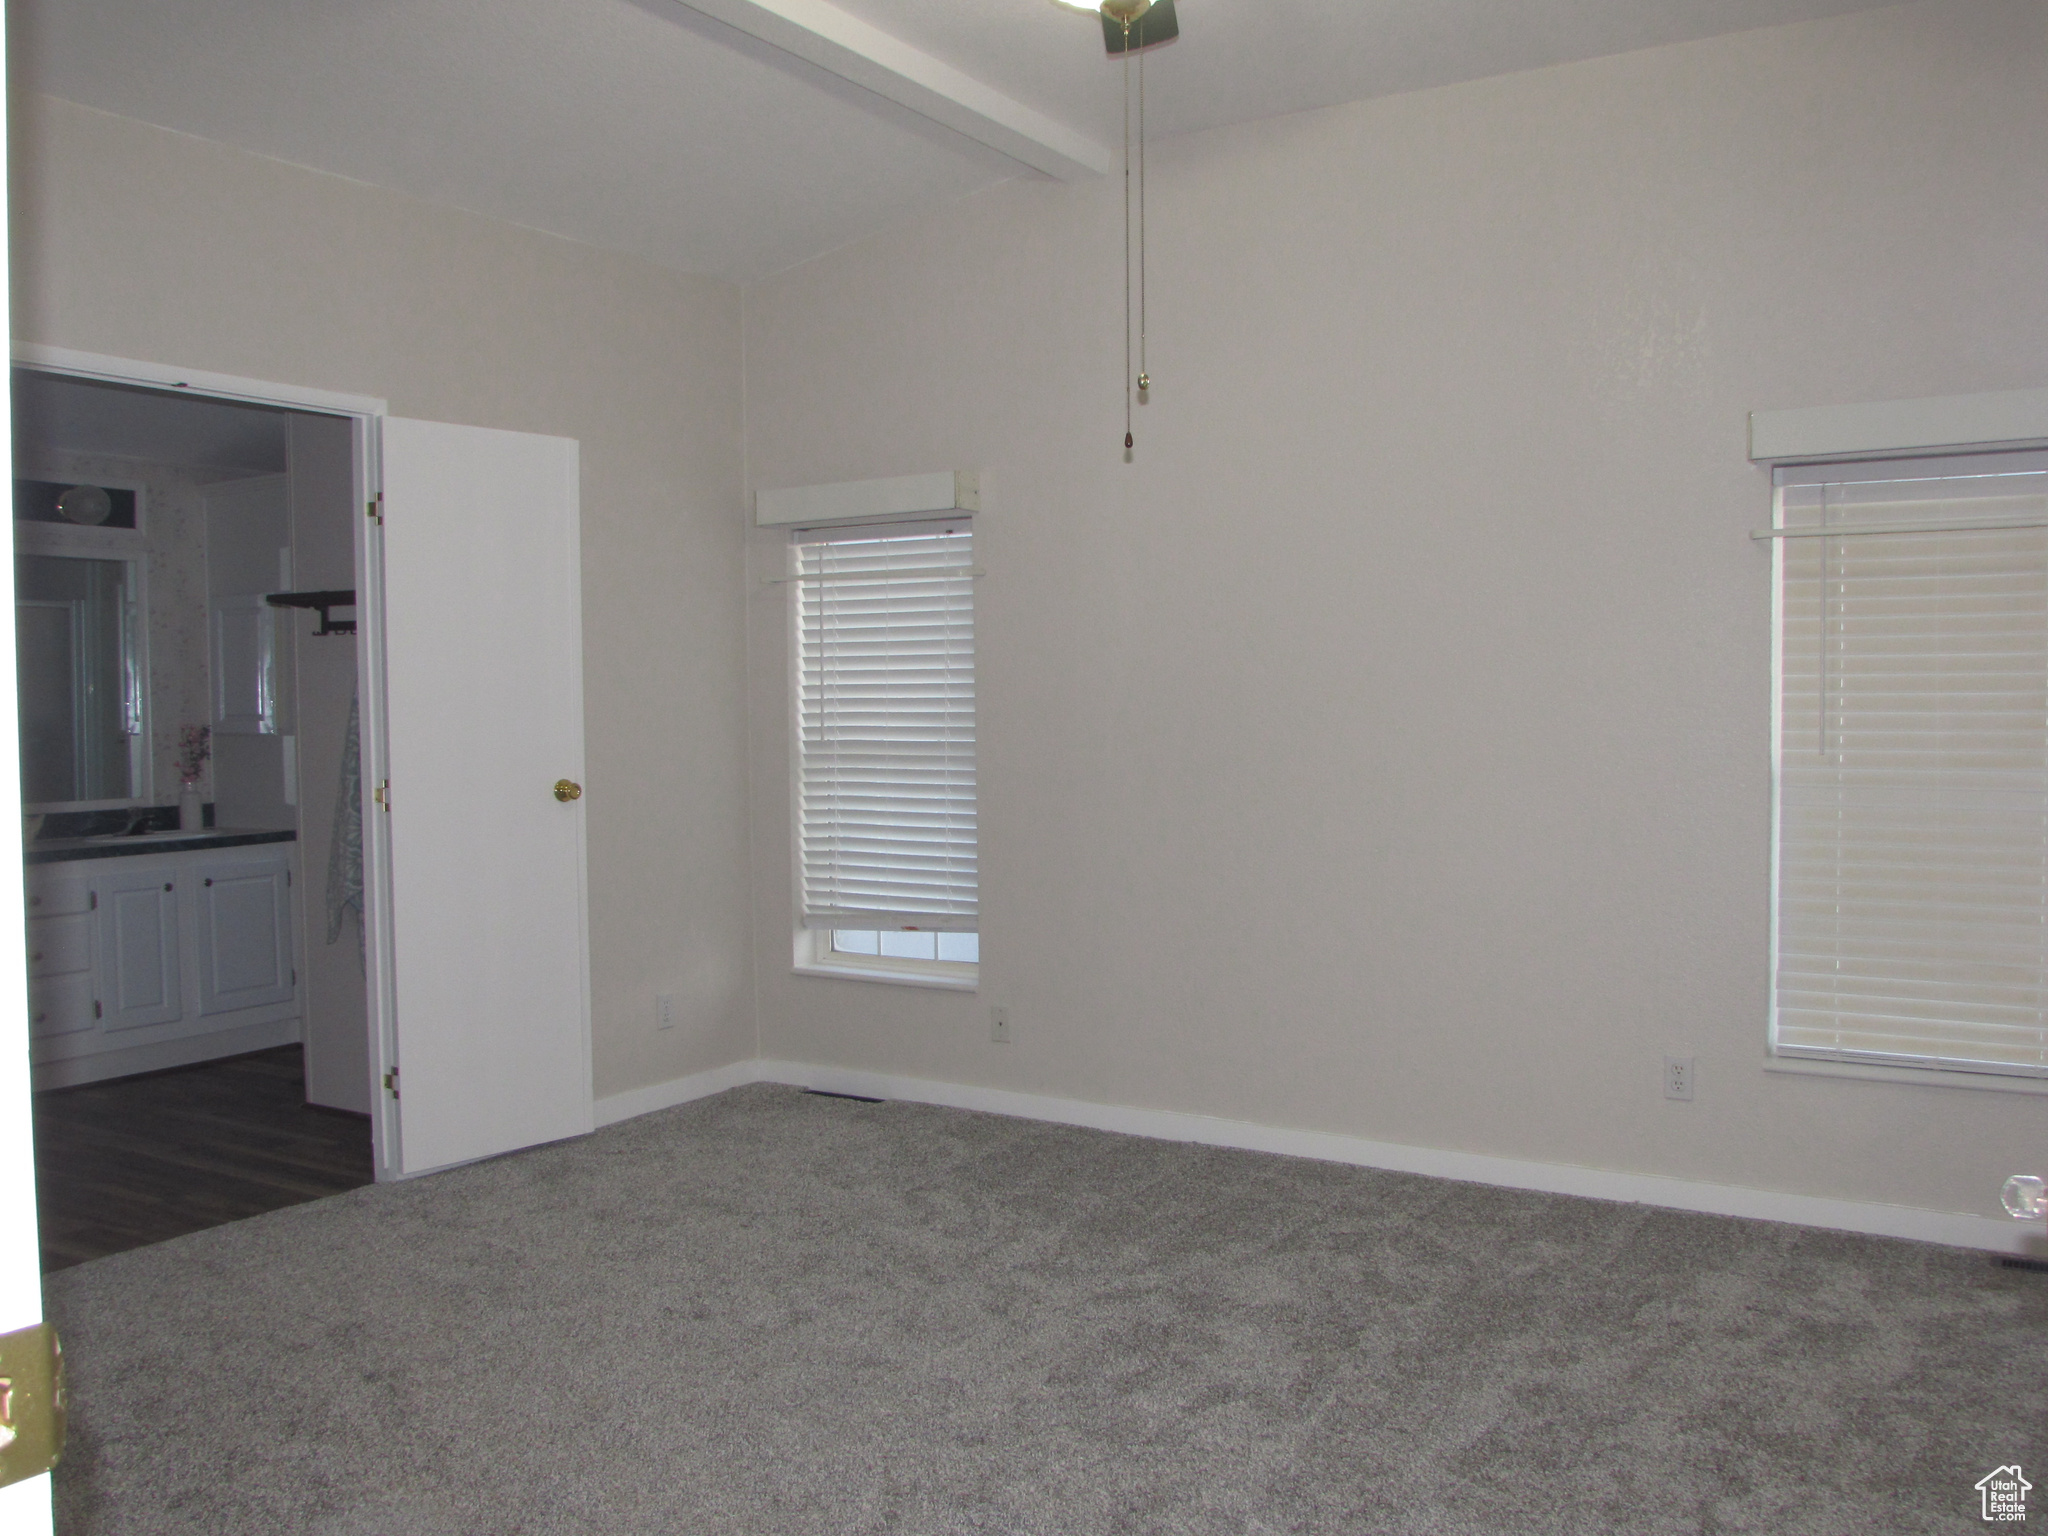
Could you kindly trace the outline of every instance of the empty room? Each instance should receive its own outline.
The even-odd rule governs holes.
[[[6,19],[18,749],[25,881],[8,897],[0,1036],[0,1529],[97,1533],[1222,1533],[1963,1532],[2048,1511],[2048,769],[2048,10],[2037,0],[960,0],[18,1]],[[183,444],[114,427],[147,418],[216,432]]]

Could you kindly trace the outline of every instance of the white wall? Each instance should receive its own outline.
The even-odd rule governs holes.
[[[596,1092],[608,1094],[750,1055],[744,864],[738,294],[734,288],[47,98],[15,96],[12,128],[14,333],[20,339],[281,382],[386,397],[395,414],[575,437],[582,442],[588,813]],[[656,1036],[652,997],[675,993],[683,1023]]]
[[[791,976],[785,589],[749,584],[750,745],[762,1055],[1769,1190],[1991,1213],[2002,1177],[2048,1151],[2048,1098],[1765,1072],[1769,616],[1766,475],[1744,462],[1748,410],[2048,385],[2048,11],[2032,0],[1939,2],[1627,55],[1167,141],[1151,152],[1151,404],[1141,409],[1135,463],[1122,458],[1119,187],[1010,183],[922,224],[826,256],[748,291],[745,365],[750,488],[959,467],[985,471],[978,524],[985,964],[979,997]],[[1661,1098],[1664,1053],[1698,1057],[1696,1101]],[[780,570],[780,538],[750,534],[752,577]],[[988,1044],[988,1006],[1012,1009],[1015,1044]],[[1151,86],[1175,89],[1170,50]]]

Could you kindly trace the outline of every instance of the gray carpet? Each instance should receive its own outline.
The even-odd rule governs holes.
[[[1966,1252],[1169,1144],[929,1107],[861,1104],[762,1085],[412,1185],[367,1188],[62,1271],[49,1284],[74,1371],[74,1441],[57,1479],[61,1534],[540,1536],[544,1533],[1146,1533],[1957,1532],[1980,1529],[1973,1483],[2015,1459],[2048,1486],[2048,1278]]]

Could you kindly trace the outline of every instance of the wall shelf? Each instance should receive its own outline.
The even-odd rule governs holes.
[[[331,617],[331,610],[338,607],[355,607],[357,600],[356,592],[352,589],[275,593],[266,595],[265,601],[273,607],[318,610],[321,625],[313,633],[316,637],[333,634],[354,635],[357,629],[356,618],[336,620]]]

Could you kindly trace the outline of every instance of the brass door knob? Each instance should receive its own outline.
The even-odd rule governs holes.
[[[581,797],[583,790],[581,785],[573,781],[563,779],[556,782],[553,793],[559,802],[571,802]]]

